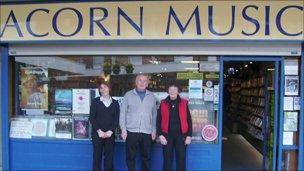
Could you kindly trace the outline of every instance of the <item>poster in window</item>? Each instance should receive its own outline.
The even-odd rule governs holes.
[[[72,121],[71,117],[59,117],[55,118],[55,137],[58,138],[71,139],[72,137]]]
[[[285,132],[284,130],[283,135],[283,145],[293,145],[293,132]]]
[[[72,106],[73,114],[89,114],[90,108],[90,99],[91,101],[90,89],[73,89],[73,93],[72,98],[73,96],[73,101]]]
[[[48,119],[44,118],[32,118],[31,121],[33,125],[32,132],[32,136],[37,137],[43,137],[47,136],[47,127]]]
[[[21,109],[33,109],[48,110],[48,73],[47,69],[40,67],[24,67],[20,69],[21,75],[20,77],[21,81],[20,89],[21,93],[21,100],[20,105]]]
[[[294,110],[300,110],[301,102],[301,98],[299,97],[294,97]]]
[[[218,104],[219,102],[219,85],[214,85],[214,104]]]
[[[296,112],[284,112],[284,131],[297,131],[298,121],[298,113]]]
[[[204,101],[214,101],[214,89],[212,88],[206,88],[208,87],[204,88]]]
[[[210,124],[214,124],[214,111],[213,102],[207,102],[202,100],[204,99],[191,99],[189,102],[189,108],[192,120],[193,135],[192,137],[194,141],[202,141],[202,137],[201,132],[205,125]]]
[[[298,59],[287,59],[284,61],[285,67],[284,65],[285,75],[298,75]]]
[[[32,134],[31,134],[33,126],[32,122],[28,120],[14,120],[12,121],[11,122],[10,133],[10,137],[13,138],[21,138],[28,139],[32,138]]]
[[[82,140],[80,139],[86,140],[84,139],[89,139],[89,134],[90,136],[89,130],[90,132],[90,126],[88,117],[74,117],[73,120],[73,139],[78,139]]]
[[[55,114],[71,114],[72,110],[72,90],[68,89],[58,89],[56,90],[55,91]]]
[[[201,96],[203,96],[202,87],[202,80],[189,80],[189,99],[200,99],[204,98]]]
[[[291,110],[293,110],[294,103],[293,99],[294,101],[293,97],[284,97],[284,111]]]
[[[297,76],[285,76],[285,95],[298,95],[299,87],[299,77]]]

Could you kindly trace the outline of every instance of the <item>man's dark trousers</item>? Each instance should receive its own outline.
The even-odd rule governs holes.
[[[150,169],[150,154],[152,139],[151,134],[139,133],[128,132],[130,131],[127,132],[126,147],[126,156],[127,166],[129,171],[134,171],[136,167],[135,161],[138,148],[139,146],[139,150],[141,155],[141,162],[142,160],[141,166],[141,170],[145,171],[149,171]]]

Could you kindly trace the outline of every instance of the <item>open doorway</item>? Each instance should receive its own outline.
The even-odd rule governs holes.
[[[223,112],[223,121],[222,166],[222,170],[272,170],[274,161],[275,144],[274,137],[276,131],[275,120],[276,106],[275,102],[276,78],[276,71],[278,67],[275,62],[259,61],[225,61],[224,63]]]

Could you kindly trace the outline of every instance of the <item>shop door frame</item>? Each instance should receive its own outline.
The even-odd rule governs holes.
[[[1,112],[0,116],[3,117],[0,119],[2,123],[2,151],[2,170],[9,170],[9,130],[9,107],[8,109],[9,103],[9,75],[8,70],[9,62],[8,51],[8,47],[9,46],[0,44],[1,62],[1,90]]]
[[[278,120],[282,116],[283,116],[282,104],[283,104],[282,98],[283,98],[282,94],[284,86],[282,86],[282,80],[284,80],[284,58],[281,56],[222,56],[220,59],[220,93],[219,120],[219,137],[220,155],[219,155],[221,160],[220,164],[220,168],[222,168],[222,143],[223,121],[222,122],[223,115],[223,93],[224,83],[224,62],[238,61],[243,62],[243,61],[264,62],[274,62],[275,64],[275,88],[274,86],[275,94],[275,99],[274,132],[273,159],[272,164],[273,162],[272,169],[274,171],[278,169],[276,168],[280,168],[280,162],[277,162],[277,158],[281,158],[282,145],[279,140],[282,139],[281,136],[281,124],[278,123],[283,119]],[[281,83],[279,83],[279,78],[280,76]],[[278,151],[279,152],[279,156],[277,156]],[[281,70],[281,73],[278,71]]]

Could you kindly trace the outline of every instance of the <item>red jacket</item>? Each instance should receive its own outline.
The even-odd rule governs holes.
[[[179,104],[179,116],[181,124],[181,130],[183,134],[187,133],[189,129],[189,127],[187,119],[188,119],[187,117],[188,101],[185,99],[181,98]],[[169,117],[170,113],[169,110],[169,106],[166,100],[162,100],[160,104],[161,126],[160,124],[161,130],[161,131],[167,134],[168,134],[169,126]]]

